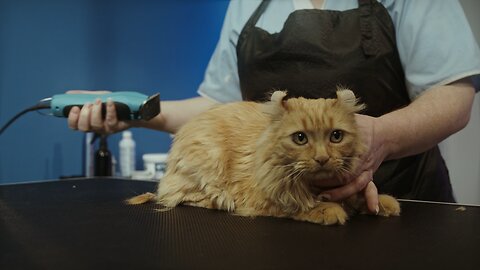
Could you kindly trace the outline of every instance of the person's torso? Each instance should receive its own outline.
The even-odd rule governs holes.
[[[270,33],[258,25],[266,11],[275,11],[269,4],[280,2],[264,0],[249,18],[239,36],[236,48],[237,52],[238,70],[241,92],[244,100],[264,101],[273,90],[287,90],[291,97],[301,96],[309,98],[334,98],[337,88],[350,88],[368,108],[362,113],[377,117],[407,105],[411,102],[406,89],[404,73],[396,45],[395,27],[386,8],[376,1],[359,0],[358,8],[339,11],[311,9],[295,11],[289,14],[280,32]],[[384,163],[375,174],[375,179],[380,191],[408,198],[454,201],[452,194],[447,171],[437,147],[431,150],[418,155]]]

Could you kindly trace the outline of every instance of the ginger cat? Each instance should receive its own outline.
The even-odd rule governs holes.
[[[296,98],[286,99],[286,92],[277,91],[272,94],[271,101],[265,103],[239,102],[217,106],[197,116],[182,127],[176,135],[168,158],[166,174],[159,183],[157,194],[146,193],[130,199],[126,203],[137,204],[153,200],[166,207],[171,208],[181,204],[224,210],[243,216],[267,216],[284,217],[326,225],[335,224],[344,224],[348,218],[348,214],[354,210],[365,212],[365,203],[354,196],[342,203],[321,201],[313,191],[311,182],[334,177],[341,177],[354,171],[363,150],[356,127],[354,115],[365,107],[358,103],[352,91],[344,89],[337,91],[337,99],[314,99]],[[385,216],[400,215],[400,204],[393,197],[386,195],[379,195],[379,215]]]

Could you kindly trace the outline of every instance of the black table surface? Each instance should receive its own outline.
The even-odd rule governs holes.
[[[153,203],[137,206],[130,206],[123,203],[124,199],[148,191],[154,191],[156,184],[152,182],[106,178],[94,179],[80,179],[0,186],[0,269],[272,269],[480,269],[480,207],[437,204],[402,201],[402,213],[401,217],[388,218],[360,215],[352,217],[346,225],[325,226],[285,219],[266,217],[249,218],[232,215],[222,211],[183,206],[165,212],[155,211],[159,207]]]

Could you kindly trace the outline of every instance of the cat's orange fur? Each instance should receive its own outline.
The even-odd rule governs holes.
[[[269,103],[242,102],[232,103],[218,106],[196,117],[183,126],[175,136],[173,145],[169,154],[166,173],[159,183],[157,194],[146,194],[135,197],[128,201],[131,205],[154,199],[163,206],[172,207],[182,204],[224,210],[245,216],[266,216],[285,217],[322,224],[344,224],[348,217],[344,204],[359,210],[366,208],[354,196],[343,203],[327,202],[320,201],[311,189],[312,182],[334,177],[341,177],[347,175],[354,170],[363,149],[356,127],[354,114],[363,108],[350,90],[338,90],[336,99],[313,99],[297,98],[285,99],[286,93],[281,91],[274,92]],[[380,215],[386,216],[399,215],[400,208],[398,203],[392,196],[380,195]]]

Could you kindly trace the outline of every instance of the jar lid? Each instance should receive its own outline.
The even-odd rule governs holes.
[[[143,157],[143,161],[146,162],[166,162],[168,155],[167,153],[151,153],[147,154],[144,154]]]

